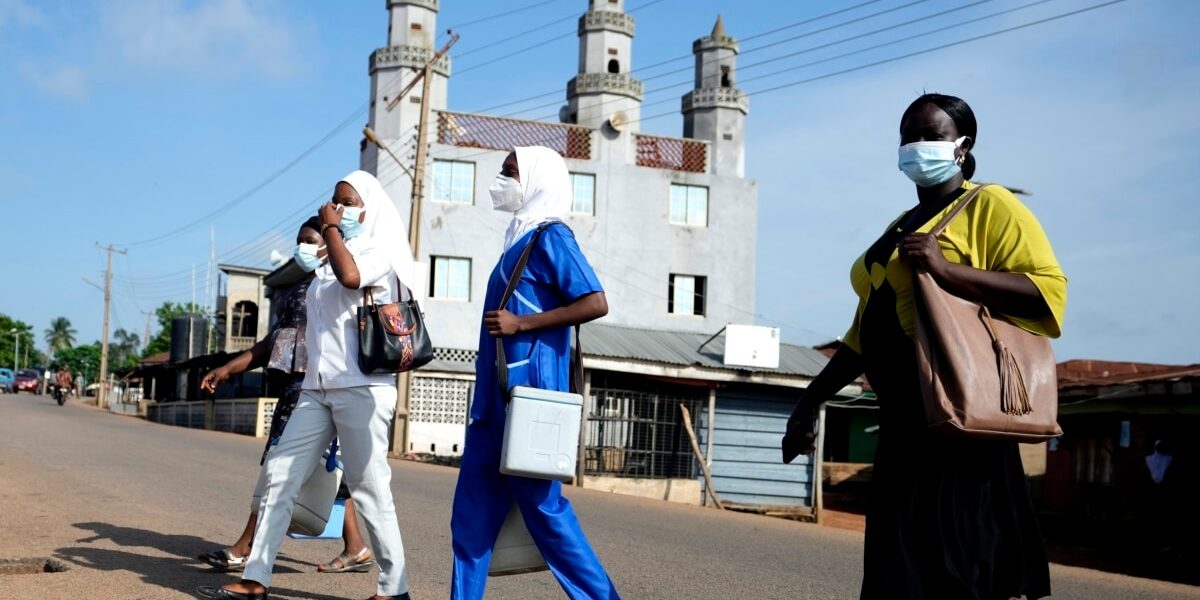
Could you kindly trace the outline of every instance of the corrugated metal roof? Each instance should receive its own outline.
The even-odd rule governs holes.
[[[639,360],[683,366],[694,366],[732,371],[745,371],[809,377],[815,377],[829,360],[819,352],[809,347],[780,343],[780,365],[778,369],[755,368],[725,365],[723,361],[724,351],[724,336],[718,336],[704,346],[712,334],[633,328],[593,323],[584,326],[582,335],[584,355]]]

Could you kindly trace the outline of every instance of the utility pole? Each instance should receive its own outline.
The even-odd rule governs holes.
[[[409,242],[413,252],[414,261],[419,261],[421,205],[424,196],[425,168],[427,157],[427,145],[426,141],[432,91],[433,67],[459,39],[459,35],[450,30],[451,39],[425,64],[421,73],[395,98],[386,106],[389,111],[398,105],[402,97],[414,88],[419,80],[424,82],[421,100],[419,125],[416,134],[416,154],[414,167],[411,171],[371,132],[364,130],[364,134],[392,157],[413,179],[410,214]],[[412,375],[406,372],[397,374],[397,405],[393,427],[392,452],[402,456],[409,451],[409,418]]]
[[[150,335],[152,319],[155,314],[153,311],[141,311],[146,317],[146,325],[145,327],[142,348],[143,353],[148,346],[150,339]]]
[[[107,394],[109,338],[109,320],[111,297],[112,265],[112,256],[114,252],[121,254],[127,254],[126,250],[117,249],[111,245],[101,246],[97,243],[98,248],[106,251],[106,265],[104,287],[104,306],[102,330],[102,346],[101,350],[99,386],[97,393],[97,406],[104,408]]]

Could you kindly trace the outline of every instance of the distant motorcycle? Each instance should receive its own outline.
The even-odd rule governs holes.
[[[58,404],[60,406],[64,405],[66,398],[66,390],[61,386],[53,386],[52,396]]]

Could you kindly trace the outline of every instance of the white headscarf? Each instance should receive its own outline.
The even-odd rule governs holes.
[[[369,248],[384,255],[401,281],[411,288],[415,282],[415,267],[411,247],[408,241],[408,227],[399,214],[394,204],[376,177],[364,171],[357,170],[350,173],[341,180],[353,187],[363,202],[364,219],[362,232],[345,243],[353,256],[358,256]]]
[[[506,232],[504,247],[506,251],[527,233],[545,222],[564,220],[571,207],[573,196],[570,178],[565,162],[557,152],[544,146],[516,147],[519,176],[523,192],[523,203],[515,212]]]

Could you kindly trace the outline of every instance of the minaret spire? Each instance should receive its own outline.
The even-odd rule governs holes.
[[[568,82],[567,93],[568,103],[560,115],[562,121],[597,128],[603,125],[615,113],[622,112],[635,130],[639,116],[643,90],[642,82],[629,75],[632,64],[632,42],[635,31],[635,19],[624,11],[624,0],[590,0],[589,11],[579,19],[578,32],[580,42],[578,75]]]
[[[710,35],[696,40],[693,45],[695,60],[695,88],[682,97],[682,111],[684,115],[684,137],[708,140],[713,146],[712,173],[744,177],[744,139],[745,117],[748,112],[748,99],[742,91],[736,88],[736,56],[739,50],[737,41],[726,33],[723,19],[719,14]]]

